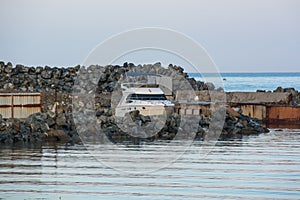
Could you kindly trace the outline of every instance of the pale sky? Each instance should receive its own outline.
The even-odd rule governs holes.
[[[131,29],[147,27],[158,27],[171,29],[182,33],[192,38],[205,48],[222,73],[223,72],[290,71],[300,71],[300,0],[189,0],[103,0],[99,1],[95,0],[0,0],[0,60],[23,64],[29,66],[70,66],[81,64],[93,48],[111,36]],[[144,59],[148,63],[160,60]],[[144,62],[141,58],[135,62]],[[170,61],[176,63],[176,59]]]

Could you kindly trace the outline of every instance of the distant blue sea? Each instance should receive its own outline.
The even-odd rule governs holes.
[[[292,87],[300,91],[300,72],[272,72],[268,73],[264,72],[265,73],[221,73],[222,78],[225,91],[244,91],[269,90],[273,91],[279,86],[284,88],[288,88]],[[189,73],[189,76],[195,78],[196,80],[200,80],[204,81],[200,73]],[[214,76],[211,74],[206,74],[205,77]]]

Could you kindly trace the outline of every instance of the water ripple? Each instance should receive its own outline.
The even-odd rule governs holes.
[[[273,131],[267,134],[246,137],[238,141],[219,142],[208,155],[202,156],[199,149],[201,145],[195,143],[183,156],[167,167],[152,173],[122,173],[104,165],[87,152],[82,145],[69,146],[55,146],[51,145],[38,148],[28,147],[17,147],[13,148],[2,146],[0,150],[0,199],[95,199],[233,199],[300,199],[300,130],[285,130],[280,133]],[[98,156],[122,167],[132,169],[136,167],[133,159],[129,159],[126,150],[122,149],[118,155],[111,151],[104,153],[100,151]],[[159,155],[148,154],[158,145],[146,145],[143,154],[137,154],[145,157],[146,162],[155,165],[166,158],[169,152]],[[179,143],[173,148],[174,152],[178,151],[183,146]]]

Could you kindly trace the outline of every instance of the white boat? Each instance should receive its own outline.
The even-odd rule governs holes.
[[[133,83],[127,84],[121,84],[122,92],[122,96],[120,101],[116,108],[115,115],[118,117],[124,117],[126,113],[128,113],[135,110],[139,110],[140,114],[145,116],[149,116],[164,115],[167,107],[174,107],[173,103],[167,99],[163,91],[156,85],[151,85],[131,84]]]

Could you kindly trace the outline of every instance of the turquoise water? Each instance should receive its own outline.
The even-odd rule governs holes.
[[[288,88],[292,87],[300,91],[300,72],[287,72],[283,73],[275,72],[271,72],[269,73],[221,73],[220,75],[224,80],[223,82],[225,91],[248,91],[265,90],[269,90],[273,91],[279,86],[284,88]],[[190,77],[194,77],[197,80],[203,80],[201,74],[189,73]]]
[[[165,167],[151,172],[143,172],[138,162],[129,162],[125,157],[126,151],[137,151],[146,153],[155,150],[156,146],[151,144],[139,146],[133,146],[123,149],[124,154],[116,154],[112,151],[106,152],[97,152],[104,158],[109,158],[115,165],[115,169],[110,168],[95,155],[91,155],[82,145],[60,145],[30,146],[0,147],[0,198],[7,199],[126,199],[206,199],[300,199],[300,130],[287,130],[277,131],[272,129],[270,133],[246,137],[240,140],[234,140],[219,143],[206,154],[201,154],[200,144],[196,142],[180,157]],[[152,167],[149,159],[153,161],[153,165],[164,161],[163,156],[159,154],[147,158],[148,165],[143,167]],[[174,144],[172,151],[186,147],[182,141]],[[122,170],[128,169],[129,173]],[[144,160],[137,158],[139,162]],[[137,171],[142,173],[133,173]]]

